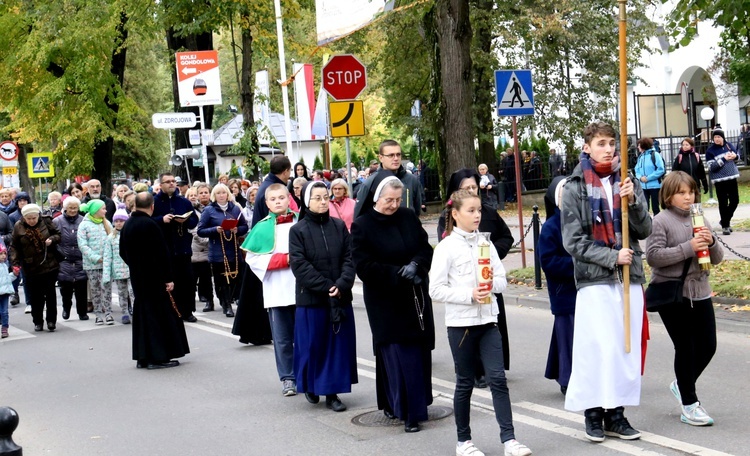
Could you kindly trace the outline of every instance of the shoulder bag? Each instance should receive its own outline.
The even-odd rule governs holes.
[[[650,312],[656,312],[662,308],[681,303],[683,298],[683,287],[692,259],[685,260],[683,271],[679,280],[673,280],[657,283],[650,283],[645,292],[646,309]]]

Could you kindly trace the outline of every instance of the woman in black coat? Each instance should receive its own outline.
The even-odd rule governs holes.
[[[294,369],[298,392],[304,392],[309,403],[318,403],[320,395],[326,395],[326,406],[338,413],[347,409],[336,394],[351,392],[351,385],[357,382],[356,339],[354,317],[352,306],[352,291],[355,275],[348,229],[342,221],[329,216],[329,193],[323,182],[308,182],[302,190],[301,199],[307,210],[308,216],[293,226],[290,231],[289,246],[289,259],[291,268],[296,280],[296,309],[294,339]]]
[[[59,271],[57,278],[59,284],[63,307],[62,318],[68,321],[72,305],[72,299],[75,294],[76,310],[80,320],[88,320],[87,309],[87,291],[88,279],[82,263],[82,254],[78,246],[77,232],[83,217],[79,212],[81,202],[76,197],[68,196],[63,203],[63,214],[52,221],[60,232],[61,240],[57,247],[60,258]]]
[[[494,245],[501,259],[505,258],[512,246],[514,239],[507,225],[494,208],[482,199],[481,219],[479,227],[479,232],[489,232],[491,241]],[[452,174],[448,184],[448,196],[460,189],[465,189],[477,194],[480,184],[480,177],[477,172],[468,168],[456,171]],[[497,293],[496,296],[499,310],[498,319],[498,328],[501,334],[504,366],[505,370],[510,370],[509,340],[506,315],[502,293]],[[484,376],[484,369],[481,361],[477,366],[477,378],[474,385],[483,389],[487,386]],[[445,230],[445,210],[441,213],[438,223],[438,239],[442,240]]]
[[[381,170],[376,175],[365,197],[362,213],[352,224],[352,249],[357,273],[363,282],[364,300],[373,337],[376,366],[376,378],[378,405],[387,417],[396,417],[405,421],[405,432],[416,432],[420,430],[418,422],[427,420],[427,406],[432,403],[431,380],[431,353],[435,342],[432,306],[428,291],[428,276],[433,250],[428,241],[428,237],[413,209],[400,208],[403,185],[390,171]]]

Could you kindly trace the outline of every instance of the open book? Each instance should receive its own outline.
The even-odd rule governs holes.
[[[181,215],[179,215],[175,214],[174,217],[175,219],[184,220],[190,217],[194,212],[195,211],[191,210]]]

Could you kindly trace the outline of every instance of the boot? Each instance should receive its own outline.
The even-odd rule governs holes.
[[[230,294],[228,288],[222,288],[219,292],[219,298],[222,308],[223,312],[227,318],[231,318],[235,316],[233,310],[232,310]]]
[[[210,300],[206,299],[206,304],[203,309],[202,311],[205,313],[206,312],[214,311],[215,310],[214,307],[213,297],[212,296]]]
[[[19,304],[20,300],[18,293],[17,292],[13,294],[10,299],[10,304],[13,306],[15,306]]]
[[[231,301],[229,301],[228,303],[227,301],[226,311],[225,313],[226,317],[231,318],[235,316],[234,311],[233,313]]]
[[[604,441],[604,431],[603,427],[604,411],[602,407],[598,407],[585,410],[585,427],[586,437],[593,442],[600,442]]]
[[[609,409],[604,412],[604,434],[610,436],[626,440],[632,440],[640,438],[641,433],[632,427],[624,415],[624,407],[621,406],[614,409]]]

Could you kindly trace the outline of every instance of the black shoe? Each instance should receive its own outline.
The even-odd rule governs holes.
[[[232,309],[231,305],[228,305],[225,313],[226,317],[231,318],[235,316],[235,314]]]
[[[305,392],[305,397],[308,402],[312,404],[318,404],[319,402],[319,395],[313,393]]]
[[[488,386],[486,381],[485,376],[481,375],[483,376],[476,377],[474,382],[474,386],[477,388],[481,388],[482,389],[487,388],[487,386]]]
[[[617,437],[626,440],[633,440],[641,438],[641,433],[632,427],[624,416],[624,407],[617,407],[617,408],[605,411],[604,424],[604,434],[608,436]]]
[[[139,369],[146,368],[147,367],[147,363],[144,361],[137,361],[137,362],[136,366],[138,370]]]
[[[199,295],[199,301],[202,302],[208,302],[207,298],[203,296]]]
[[[565,396],[567,392],[567,388],[569,387],[566,386],[560,386],[561,393]]]
[[[383,412],[384,416],[389,419],[396,419],[396,418],[393,412],[389,411],[391,410],[384,409]]]
[[[13,306],[15,306],[19,304],[20,300],[18,294],[19,293],[16,293],[12,295],[10,299],[10,304]]]
[[[63,308],[62,315],[63,320],[68,320],[70,316],[70,311]]]
[[[148,363],[146,366],[147,370],[162,369],[175,367],[180,365],[179,361],[175,360],[169,360],[171,361],[163,362],[158,362]]]
[[[586,437],[593,442],[603,442],[605,434],[603,428],[603,408],[595,408],[585,410],[585,427]]]
[[[89,316],[86,314],[81,314],[83,315],[79,315],[79,320],[84,321],[89,320]]]
[[[406,433],[415,433],[420,431],[421,429],[418,423],[405,423],[405,427],[404,429]]]
[[[723,235],[727,235],[725,236],[731,235],[731,231],[732,232],[730,228],[723,228],[722,233]]]
[[[183,320],[187,322],[194,323],[198,321],[198,319],[192,314],[191,314],[186,317],[183,317]]]
[[[54,322],[48,322],[47,325],[49,331],[52,332],[56,330],[56,323]]]
[[[336,412],[341,412],[346,410],[347,408],[341,401],[337,395],[326,395],[326,407]]]
[[[207,303],[203,309],[202,308],[202,312],[207,312],[214,311],[214,304],[212,303]]]
[[[37,332],[39,332],[43,331],[43,325],[41,324],[37,324],[35,325],[34,326],[34,330]]]

